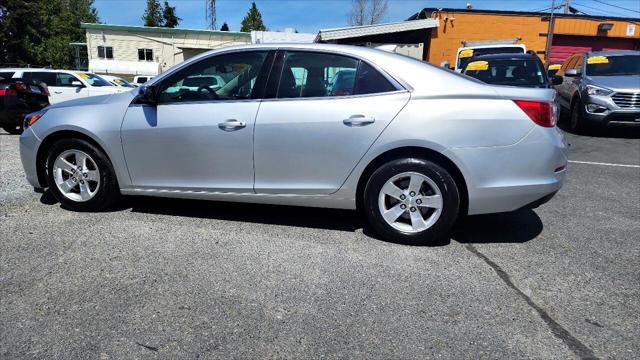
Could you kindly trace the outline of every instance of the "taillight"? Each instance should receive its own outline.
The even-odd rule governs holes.
[[[558,111],[554,102],[546,102],[522,100],[513,100],[514,102],[532,121],[541,126],[550,128],[555,126],[558,118]]]
[[[17,93],[14,89],[10,88],[8,89],[0,89],[0,96],[16,96],[17,94]]]

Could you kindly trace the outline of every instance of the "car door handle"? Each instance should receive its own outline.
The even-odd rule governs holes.
[[[57,90],[53,92],[56,94],[60,94],[63,92],[59,90]]]
[[[353,115],[348,118],[349,119],[344,119],[343,122],[345,125],[354,127],[361,126],[365,126],[371,124],[375,122],[375,118],[374,117],[370,117],[363,115]]]
[[[246,127],[246,123],[245,122],[241,122],[234,119],[230,119],[225,121],[218,124],[219,128],[225,131],[232,131],[240,129]]]

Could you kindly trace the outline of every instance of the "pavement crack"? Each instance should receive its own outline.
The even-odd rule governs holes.
[[[483,261],[492,268],[504,283],[518,294],[530,307],[534,309],[547,325],[554,336],[559,339],[569,347],[575,355],[582,359],[598,359],[590,348],[585,345],[557,322],[542,308],[536,304],[533,300],[518,288],[512,281],[509,275],[498,265],[481,252],[471,244],[466,244],[465,248]]]
[[[149,350],[156,352],[158,351],[158,347],[155,347],[143,344],[139,342],[136,342],[136,344]]]

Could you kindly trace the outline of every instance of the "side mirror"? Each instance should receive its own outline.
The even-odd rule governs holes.
[[[563,78],[561,76],[555,75],[551,77],[551,84],[554,85],[561,85],[563,82]]]
[[[157,95],[157,88],[154,86],[139,86],[138,89],[138,98],[137,103],[146,104],[155,106],[158,102]]]
[[[572,77],[578,77],[580,76],[580,72],[576,69],[569,69],[565,71],[565,76]]]
[[[86,86],[81,82],[76,80],[77,81],[72,81],[71,84],[73,87],[77,87],[82,88]]]

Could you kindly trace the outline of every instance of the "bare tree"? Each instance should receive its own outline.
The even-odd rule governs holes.
[[[388,0],[352,0],[352,7],[349,19],[349,24],[352,26],[358,26],[375,24],[380,22],[386,14],[388,9]]]
[[[208,25],[211,30],[217,30],[216,0],[205,0],[206,2],[206,17]]]

